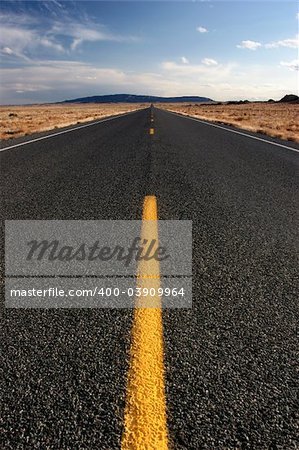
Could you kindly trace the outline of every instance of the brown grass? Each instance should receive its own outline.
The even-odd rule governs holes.
[[[101,119],[106,117],[144,108],[147,105],[139,104],[75,104],[57,105],[50,104],[46,105],[14,106],[0,106],[0,139],[8,139],[28,135],[35,133],[87,122],[97,119]]]
[[[278,138],[299,143],[299,104],[292,104],[250,103],[252,104],[234,105],[205,105],[195,104],[191,105],[183,104],[160,104],[159,107],[183,114],[226,125],[232,125],[245,130],[261,133]]]

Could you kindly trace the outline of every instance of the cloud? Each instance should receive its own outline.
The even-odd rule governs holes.
[[[2,55],[11,56],[16,56],[20,58],[33,58],[37,53],[42,53],[43,57],[47,56],[46,51],[50,54],[61,53],[67,53],[70,51],[74,51],[85,42],[111,41],[118,42],[135,42],[139,39],[134,36],[124,36],[112,33],[103,25],[94,23],[87,18],[81,22],[66,17],[57,19],[49,18],[43,25],[42,31],[36,18],[20,14],[0,14],[0,25],[1,29],[0,38],[0,50]],[[10,53],[2,50],[6,48],[12,49]]]
[[[254,51],[258,48],[262,46],[263,45],[259,42],[254,41],[250,40],[243,40],[240,45],[239,43],[237,46],[237,48],[253,50]]]
[[[72,89],[83,88],[85,84],[96,83],[97,87],[101,82],[121,83],[124,79],[124,74],[121,70],[106,68],[99,68],[80,62],[64,60],[41,60],[38,65],[28,66],[20,68],[6,68],[1,70],[2,74],[2,82],[6,89],[15,90],[22,90],[23,92],[40,91],[54,91],[61,86],[64,90],[70,88]]]
[[[289,71],[285,72],[272,65],[251,64],[239,65],[233,62],[219,63],[216,65],[192,64],[186,65],[177,63],[173,61],[163,61],[162,67],[164,79],[169,83],[169,90],[174,89],[169,81],[174,81],[178,84],[176,95],[203,95],[218,100],[232,100],[237,99],[262,100],[266,100],[270,98],[278,99],[285,95],[285,92],[296,90],[297,81],[294,72]],[[264,86],[264,80],[272,80],[267,86]],[[172,92],[168,93],[173,96]]]
[[[126,92],[134,94],[136,90],[145,94],[167,95],[173,92],[184,93],[181,85],[175,80],[166,78],[160,73],[135,72],[106,67],[99,67],[82,62],[65,60],[44,60],[36,64],[23,67],[4,68],[0,69],[1,77],[0,94],[1,102],[5,104],[18,103],[53,102],[78,97],[78,92],[83,96]]]
[[[174,76],[178,78],[182,77],[189,78],[194,77],[194,81],[198,75],[206,77],[206,80],[202,79],[200,80],[204,82],[209,82],[210,78],[218,79],[226,76],[230,74],[232,70],[235,65],[233,64],[220,65],[214,60],[207,58],[205,59],[208,60],[209,64],[204,63],[200,64],[191,64],[187,65],[183,64],[178,64],[172,61],[164,61],[162,64],[162,69],[170,73]],[[213,61],[213,63],[210,62]]]
[[[274,41],[269,43],[263,44],[259,42],[249,40],[245,40],[240,43],[242,44],[238,44],[237,47],[240,48],[252,50],[255,50],[259,48],[263,47],[267,49],[278,48],[282,47],[287,48],[298,48],[299,46],[299,35],[298,35],[293,38],[289,38],[282,40]]]
[[[299,11],[296,15],[296,19],[299,20]]]
[[[201,61],[202,63],[203,64],[209,66],[213,66],[218,65],[218,62],[215,60],[211,58],[205,58]]]
[[[10,25],[31,26],[34,24],[38,24],[39,22],[37,18],[31,15],[16,13],[11,12],[7,13],[3,12],[0,12],[0,22],[5,24],[5,23]]]
[[[288,62],[283,61],[281,62],[280,63],[281,66],[286,67],[293,71],[299,71],[299,59],[295,59],[295,60]]]
[[[3,47],[1,50],[2,54],[13,55],[14,53],[12,49],[8,47]]]
[[[276,41],[266,44],[265,43],[265,48],[269,49],[274,48],[284,47],[291,48],[299,48],[299,35],[298,35],[293,38],[289,38],[287,39]]]
[[[0,44],[0,49],[7,48],[11,48],[12,52],[17,54],[22,53],[27,46],[32,45],[35,41],[35,37],[36,37],[34,32],[30,30],[24,29],[22,27],[14,26],[8,25],[10,24],[1,23]]]
[[[120,42],[135,42],[139,40],[133,36],[124,36],[110,33],[103,25],[98,25],[91,23],[83,24],[75,22],[62,23],[56,22],[50,31],[50,34],[57,36],[63,36],[71,38],[72,42],[70,48],[72,51],[76,50],[79,46],[85,42],[109,41]]]
[[[44,50],[47,49],[56,52],[64,52],[63,46],[55,41],[52,37],[40,35],[37,31],[24,28],[23,26],[15,25],[16,26],[7,25],[0,21],[1,28],[0,39],[0,50],[2,55],[13,56],[27,60],[30,60],[33,53],[39,48]]]
[[[59,52],[64,52],[65,50],[63,46],[61,44],[54,42],[47,38],[43,38],[40,40],[40,44],[44,46],[55,50]]]
[[[8,57],[10,60],[15,59],[21,59],[24,61],[29,62],[30,60],[30,58],[26,57],[27,56],[19,52],[13,50],[9,47],[3,47],[1,48],[0,49],[0,55],[4,57]]]
[[[181,58],[181,62],[184,64],[189,64],[189,61],[186,57],[182,56]]]
[[[294,71],[289,70],[283,71],[274,66],[239,66],[233,63],[221,64],[208,66],[203,64],[186,64],[170,61],[162,63],[159,72],[140,72],[108,67],[100,67],[82,62],[65,60],[41,60],[37,63],[28,64],[24,67],[9,67],[1,69],[0,97],[3,104],[12,104],[60,101],[66,99],[86,96],[124,92],[133,94],[139,92],[146,94],[169,96],[192,95],[202,95],[218,100],[242,99],[263,100],[270,98],[280,99],[287,92],[296,91],[297,81]],[[272,80],[265,86],[263,80]]]
[[[207,33],[208,31],[205,27],[201,26],[197,27],[196,30],[200,33]]]
[[[221,83],[225,78],[229,78],[230,67],[220,66],[221,70],[203,65],[178,64],[174,62],[163,63],[160,72],[156,73],[127,71],[108,67],[99,67],[82,62],[63,60],[46,60],[20,68],[10,67],[1,70],[0,96],[3,103],[11,103],[59,101],[65,99],[78,97],[78,92],[83,96],[125,92],[132,93],[141,92],[145,94],[162,95],[168,96],[175,95],[200,94],[199,90],[208,90],[211,97],[214,88],[218,89],[218,85],[224,87]]]

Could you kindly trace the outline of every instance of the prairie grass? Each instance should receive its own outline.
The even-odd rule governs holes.
[[[263,134],[282,139],[299,143],[299,104],[269,103],[250,103],[248,104],[237,105],[187,104],[159,104],[159,107],[172,111],[221,124],[230,125],[246,130]]]
[[[13,106],[0,106],[0,139],[4,140],[28,135],[49,130],[62,128],[70,125],[83,123],[131,111],[144,108],[147,105],[137,104],[51,104],[45,104],[43,105]]]

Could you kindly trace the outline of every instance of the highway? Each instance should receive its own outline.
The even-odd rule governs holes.
[[[156,448],[144,445],[131,450],[270,449],[295,449],[299,446],[296,419],[296,366],[298,310],[296,280],[297,263],[298,145],[247,132],[235,133],[232,127],[217,127],[155,108],[145,109],[110,120],[44,138],[48,133],[3,143],[0,155],[3,201],[1,212],[3,220],[38,219],[129,220],[142,218],[145,196],[155,196],[158,220],[188,219],[193,221],[193,306],[189,309],[162,310],[164,367],[159,369],[164,378],[166,410],[167,445]],[[131,448],[122,441],[134,311],[130,309],[17,310],[4,308],[2,303],[2,333],[3,403],[0,421],[3,449],[110,450]],[[4,236],[2,227],[1,244],[2,298],[4,304]]]

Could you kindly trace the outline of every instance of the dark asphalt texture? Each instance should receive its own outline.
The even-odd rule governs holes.
[[[296,366],[298,309],[296,283],[296,232],[298,188],[298,153],[199,123],[154,108],[155,136],[149,136],[150,110],[146,109],[117,119],[0,153],[3,198],[2,219],[140,219],[144,195],[157,195],[160,219],[193,219],[193,308],[188,310],[163,310],[165,349],[166,383],[169,435],[172,449],[297,449],[299,444],[296,423]],[[0,444],[2,449],[111,450],[120,448],[132,317],[132,310],[8,310],[2,307],[2,333],[3,403],[0,424],[3,431]],[[3,231],[1,257],[3,262]]]

